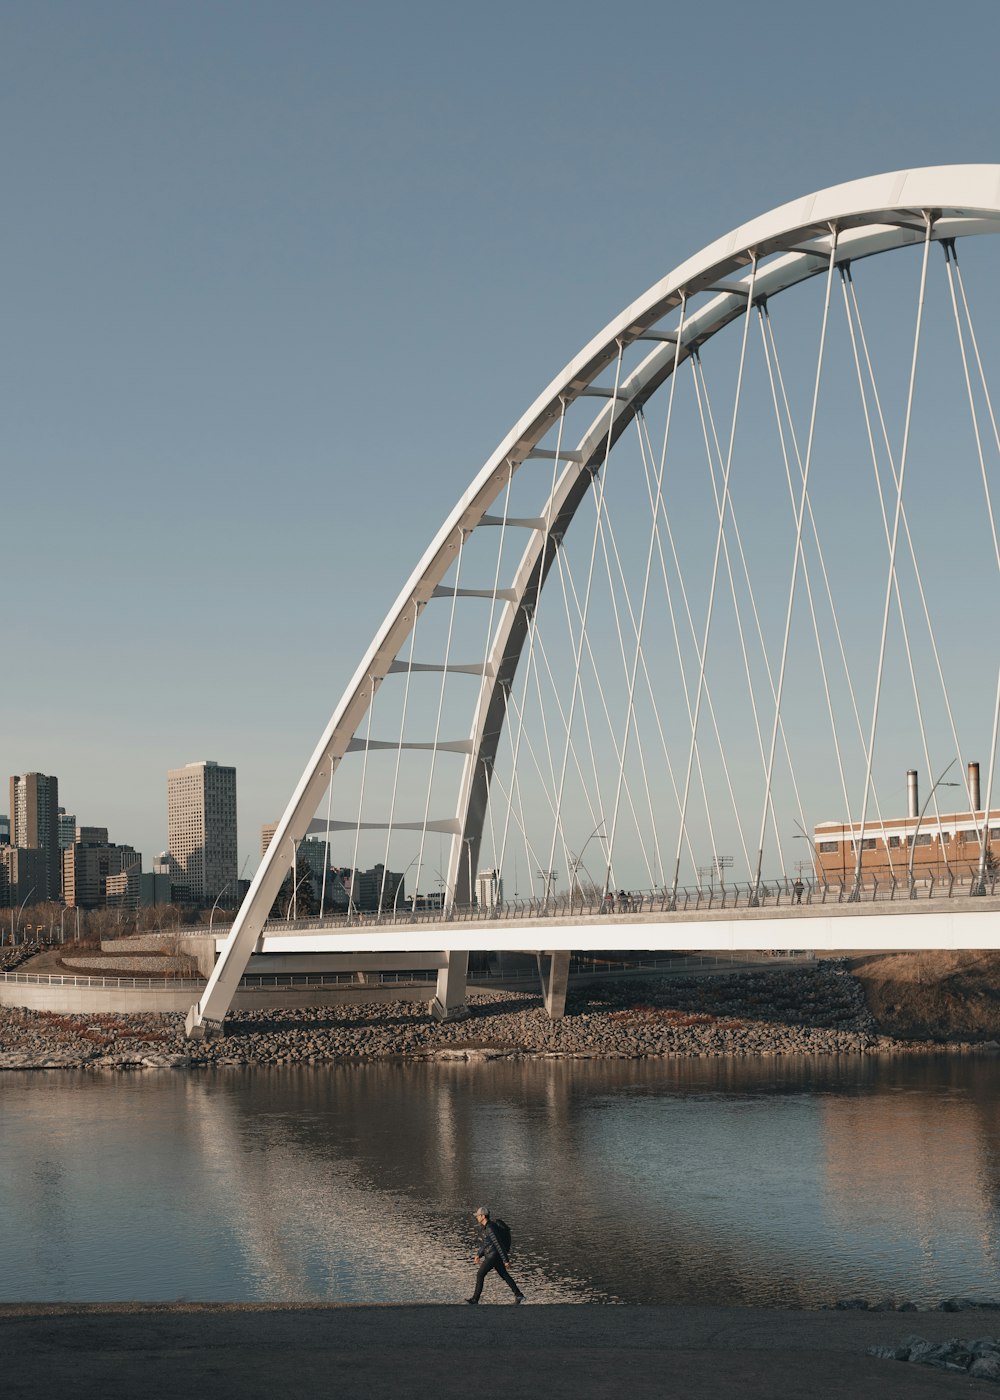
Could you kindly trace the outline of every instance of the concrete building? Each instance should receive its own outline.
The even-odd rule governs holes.
[[[68,849],[76,841],[76,829],[77,823],[75,814],[68,814],[63,807],[58,807],[58,814],[59,846],[61,850]]]
[[[45,855],[45,876],[37,895],[39,899],[59,899],[61,888],[58,807],[58,779],[54,776],[32,772],[10,777],[11,844],[17,847],[43,851]]]
[[[350,893],[355,909],[367,912],[377,911],[381,899],[383,911],[391,911],[396,905],[397,889],[399,906],[404,906],[403,874],[386,870],[385,866],[380,863],[366,871],[354,870],[350,884]]]
[[[142,882],[145,878],[141,870],[141,856],[137,861],[116,873],[109,873],[106,878],[105,893],[105,902],[107,907],[134,910],[138,909],[142,902]]]
[[[867,819],[863,831],[859,823],[824,822],[816,826],[813,833],[814,860],[817,876],[833,886],[853,882],[860,847],[861,875],[864,880],[907,881],[911,862],[914,878],[948,879],[950,875],[966,878],[978,872],[985,835],[988,872],[1000,862],[1000,809],[994,808],[987,813],[980,806],[979,764],[969,763],[967,780],[973,806],[945,810],[943,785],[938,784],[938,811],[934,810],[933,793],[929,792],[927,801],[920,803],[917,771],[911,769],[907,776],[907,816],[879,820]]]
[[[140,876],[139,901],[141,907],[153,907],[173,903],[173,890],[170,873],[169,856],[168,852],[163,852],[153,859],[152,871],[142,872]]]
[[[479,909],[493,909],[503,903],[503,882],[499,870],[481,870],[477,873],[476,888],[476,895]]]
[[[48,855],[44,850],[7,845],[0,845],[0,906],[16,908],[23,904],[41,903],[45,900],[44,888],[48,875]]]
[[[200,761],[168,772],[168,845],[171,877],[174,885],[186,889],[189,898],[197,902],[211,902],[229,885],[235,892],[238,875],[237,845],[236,769],[211,761]]]
[[[262,859],[265,854],[277,829],[278,822],[263,824],[261,828],[261,848],[260,853]]]
[[[141,856],[132,846],[109,843],[107,827],[78,827],[74,844],[62,853],[62,881],[66,906],[90,909],[104,907],[109,901],[109,894],[113,893],[119,902],[128,896],[133,886],[137,891],[141,868]],[[125,873],[125,882],[109,883]]]

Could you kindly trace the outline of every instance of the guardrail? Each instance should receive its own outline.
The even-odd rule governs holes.
[[[772,965],[777,960],[813,959],[812,952],[778,952],[701,954],[676,957],[637,959],[605,959],[577,953],[571,957],[570,972],[575,975],[639,972],[645,970],[672,971],[697,971],[750,964]],[[241,989],[325,986],[400,985],[435,981],[437,971],[365,972],[363,983],[356,972],[332,972],[265,974],[246,974],[239,983]],[[0,982],[20,984],[112,988],[123,990],[179,990],[202,993],[206,981],[182,978],[122,977],[14,972],[0,972]],[[473,984],[488,982],[536,981],[537,973],[506,970],[501,968],[469,971],[467,981]]]
[[[395,927],[444,923],[496,923],[526,919],[555,918],[615,918],[617,927],[622,916],[683,914],[714,910],[805,910],[817,906],[981,897],[996,898],[999,874],[993,873],[980,882],[977,876],[923,877],[912,882],[904,878],[874,879],[857,887],[848,879],[826,882],[804,880],[801,891],[787,878],[759,883],[735,882],[707,887],[679,887],[676,896],[669,891],[620,892],[603,900],[585,901],[567,894],[544,899],[514,900],[495,906],[459,906],[449,911],[433,910],[337,913],[300,919],[267,921],[263,931],[267,936],[340,927],[375,926]],[[209,937],[208,929],[201,925],[176,929],[164,937]],[[210,936],[225,937],[231,925],[216,925]]]

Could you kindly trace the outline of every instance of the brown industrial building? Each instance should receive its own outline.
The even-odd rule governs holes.
[[[914,878],[968,878],[979,873],[984,832],[986,837],[986,868],[989,873],[1000,863],[1000,809],[991,809],[987,814],[980,806],[979,764],[968,764],[968,791],[972,806],[957,810],[932,810],[933,791],[921,808],[916,769],[908,772],[908,810],[906,818],[866,819],[863,832],[859,823],[818,823],[813,832],[814,860],[817,878],[832,884],[849,884],[855,877],[860,839],[861,876],[864,881],[907,880],[911,862]]]

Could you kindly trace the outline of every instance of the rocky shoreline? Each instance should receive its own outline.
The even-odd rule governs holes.
[[[517,990],[470,994],[468,1017],[446,1024],[434,1022],[419,1003],[344,1004],[229,1014],[222,1037],[193,1044],[184,1039],[183,1016],[172,1014],[55,1015],[16,1008],[0,1008],[0,1069],[108,1068],[112,1069],[300,1064],[382,1060],[474,1062],[502,1058],[610,1059],[861,1055],[910,1052],[997,1053],[997,1041],[905,1041],[881,1033],[866,1004],[862,987],[841,962],[825,961],[811,967],[713,976],[647,977],[572,987],[564,1020],[549,1021],[537,997]]]

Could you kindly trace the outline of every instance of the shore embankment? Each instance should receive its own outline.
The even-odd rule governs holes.
[[[141,1394],[151,1400],[209,1391],[218,1400],[268,1400],[275,1394],[307,1398],[334,1392],[368,1400],[432,1392],[442,1400],[466,1396],[486,1363],[504,1388],[532,1400],[586,1400],[626,1391],[631,1400],[659,1400],[666,1393],[694,1400],[794,1400],[922,1400],[926,1397],[997,1397],[1000,1387],[974,1370],[931,1359],[921,1366],[889,1358],[917,1320],[863,1312],[808,1312],[699,1306],[637,1307],[285,1306],[116,1304],[0,1307],[0,1340],[5,1356],[5,1395],[12,1400],[28,1400],[42,1394],[71,1394],[78,1400],[104,1400]],[[956,1317],[931,1313],[921,1316],[912,1341],[938,1344],[975,1336],[988,1365],[996,1314]]]
[[[939,1051],[994,1053],[1000,1048],[995,1040],[906,1040],[882,1033],[867,1003],[862,983],[840,962],[823,961],[809,966],[713,976],[646,976],[573,986],[563,1020],[549,1020],[536,994],[519,990],[471,992],[467,1018],[447,1023],[434,1022],[422,1004],[410,1002],[330,1005],[230,1013],[221,1037],[193,1044],[184,1038],[182,1016],[134,1014],[63,1016],[12,1008],[0,1008],[0,1069],[59,1068],[135,1068],[317,1064],[354,1060],[475,1061],[499,1058],[606,1058],[610,1059],[843,1055]]]

